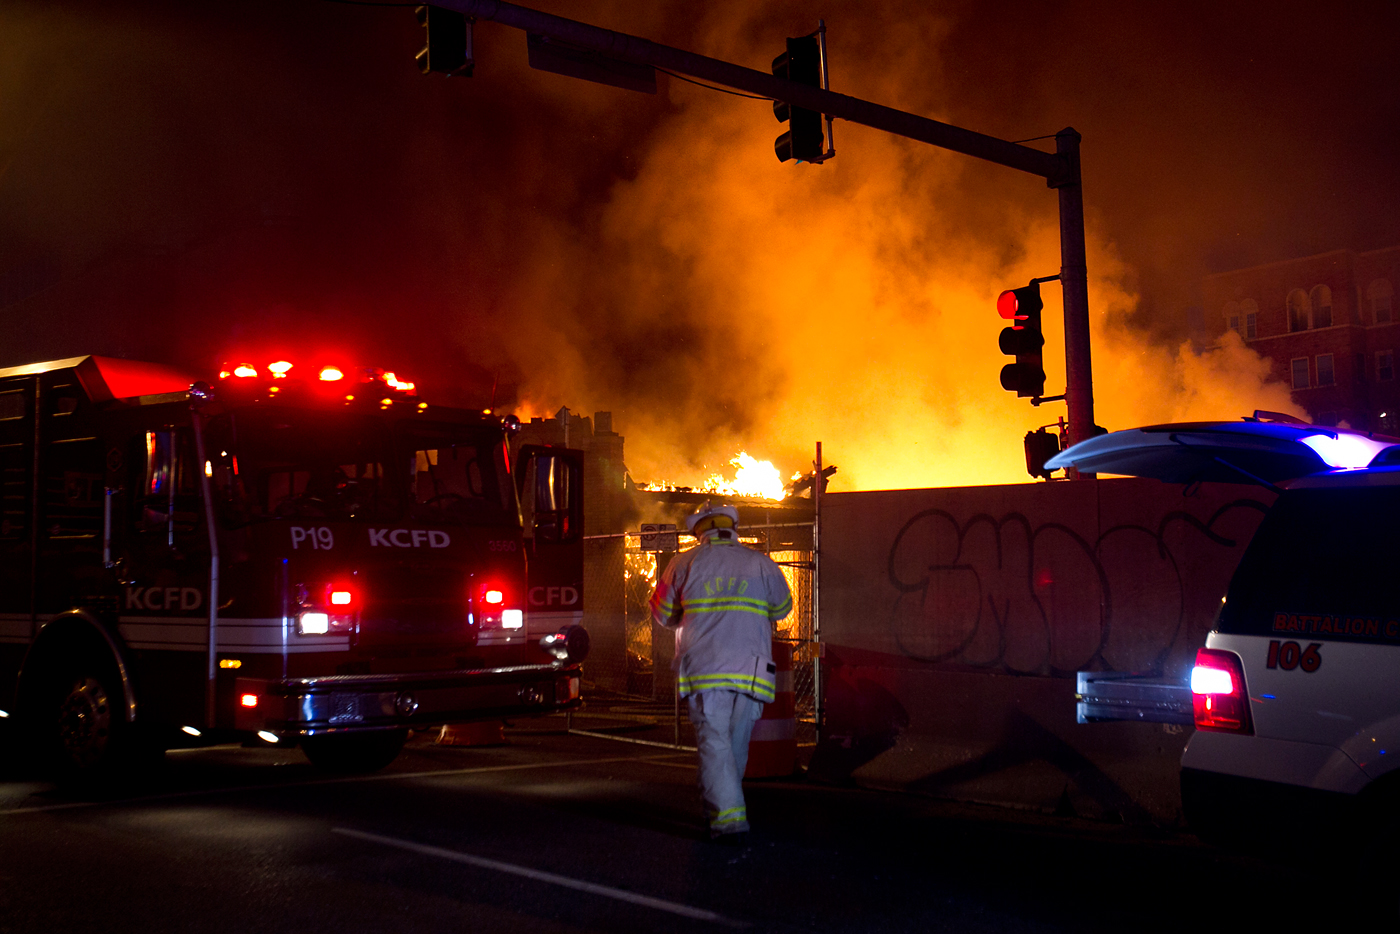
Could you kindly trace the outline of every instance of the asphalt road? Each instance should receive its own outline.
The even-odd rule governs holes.
[[[170,752],[163,767],[137,787],[104,799],[73,797],[29,775],[23,762],[0,763],[0,932],[491,932],[820,931],[824,932],[1254,930],[1267,926],[1293,928],[1310,918],[1338,920],[1336,902],[1321,901],[1284,868],[1208,849],[1189,836],[792,780],[749,783],[747,792],[754,834],[745,848],[720,847],[704,838],[691,754],[562,733],[548,721],[510,732],[510,745],[468,748],[436,746],[421,734],[388,770],[369,776],[329,779],[313,770],[297,749],[218,747]]]

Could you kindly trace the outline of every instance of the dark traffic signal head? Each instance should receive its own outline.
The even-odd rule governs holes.
[[[1016,358],[1016,362],[1007,364],[1001,369],[1000,380],[1003,388],[1017,393],[1018,397],[1039,397],[1043,395],[1045,378],[1042,361],[1043,336],[1041,332],[1041,310],[1043,306],[1038,282],[1032,282],[1029,286],[1002,292],[997,303],[999,315],[1013,322],[1011,326],[1003,329],[999,337],[999,347],[1002,353]]]
[[[464,14],[437,6],[423,5],[416,9],[417,19],[427,32],[425,47],[415,55],[421,71],[425,74],[436,72],[444,74],[470,76],[474,64],[472,55],[471,28]]]
[[[789,124],[789,130],[778,137],[775,143],[775,151],[780,161],[798,160],[808,162],[821,162],[824,154],[823,145],[822,115],[818,112],[792,106],[787,102],[775,101],[773,106],[776,119]],[[787,39],[787,51],[773,60],[772,73],[777,77],[818,88],[821,88],[821,53],[817,36]]]
[[[1033,477],[1048,478],[1054,471],[1045,469],[1045,462],[1060,451],[1060,439],[1058,435],[1048,432],[1043,427],[1035,431],[1027,432],[1024,439],[1024,447],[1027,471]]]

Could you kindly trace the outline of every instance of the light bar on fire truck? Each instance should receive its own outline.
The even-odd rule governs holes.
[[[261,366],[245,360],[227,362],[220,367],[219,380],[229,390],[236,393],[285,398],[286,394],[311,393],[328,398],[341,394],[345,403],[377,404],[384,409],[400,400],[418,395],[416,383],[400,379],[396,372],[373,366],[352,366],[329,363],[317,365],[302,365],[288,359],[278,359]],[[426,408],[426,403],[418,403],[418,409]]]

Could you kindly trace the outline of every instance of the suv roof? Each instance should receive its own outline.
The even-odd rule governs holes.
[[[1387,484],[1400,481],[1394,468],[1400,468],[1400,438],[1322,426],[1249,420],[1237,422],[1197,422],[1157,425],[1109,433],[1072,446],[1046,462],[1047,469],[1073,467],[1084,472],[1150,477],[1170,482],[1255,482],[1271,487],[1283,482],[1293,486],[1303,478],[1327,485]]]

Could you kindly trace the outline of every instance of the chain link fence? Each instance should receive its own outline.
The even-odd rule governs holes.
[[[694,743],[682,704],[678,703],[674,670],[674,633],[652,624],[648,604],[658,574],[673,554],[643,551],[639,533],[630,532],[585,538],[585,624],[593,644],[584,668],[584,710],[574,716],[579,723],[616,722],[615,731],[660,736],[668,734],[672,745]],[[793,680],[799,745],[816,742],[816,645],[813,640],[814,580],[811,523],[742,527],[742,544],[768,555],[782,569],[793,597],[793,612],[776,625],[774,639],[793,646]],[[679,548],[683,552],[695,547],[695,539],[682,533]]]

